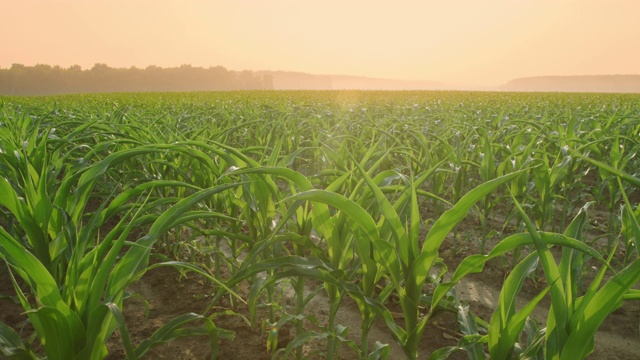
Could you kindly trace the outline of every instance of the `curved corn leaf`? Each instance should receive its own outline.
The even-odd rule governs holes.
[[[8,359],[25,360],[32,360],[37,358],[35,353],[30,348],[27,343],[24,342],[18,333],[4,323],[0,323],[0,355]]]
[[[585,302],[584,310],[575,312],[574,315],[577,319],[575,323],[572,321],[570,332],[562,351],[560,359],[567,359],[584,358],[593,351],[593,339],[596,332],[606,317],[621,306],[623,300],[631,288],[640,281],[640,259],[636,259],[633,263],[626,267],[606,282],[588,303]]]

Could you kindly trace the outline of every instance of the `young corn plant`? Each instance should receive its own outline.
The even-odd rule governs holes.
[[[138,185],[113,198],[109,205],[103,204],[86,220],[85,210],[92,197],[92,190],[104,173],[134,156],[172,150],[189,153],[183,148],[160,145],[139,147],[112,153],[96,163],[82,167],[72,164],[61,168],[59,185],[49,181],[50,163],[58,164],[57,159],[46,156],[57,152],[50,152],[44,137],[32,137],[32,146],[39,150],[21,153],[25,170],[19,182],[10,182],[4,175],[0,177],[0,189],[3,194],[0,205],[10,212],[15,221],[10,233],[0,228],[0,258],[7,263],[16,292],[48,359],[100,359],[106,356],[105,342],[118,327],[124,335],[127,331],[121,313],[125,287],[146,271],[151,247],[160,235],[176,225],[210,214],[195,214],[188,211],[197,202],[238,185],[234,184],[199,190],[182,200],[140,201],[141,195],[159,187],[182,187],[194,189],[193,185],[177,181],[163,180]],[[196,320],[204,321],[206,326],[193,334],[208,335],[214,340],[218,331],[210,320],[197,315],[187,315],[163,328],[148,341],[134,349],[123,339],[128,357],[135,358],[142,356],[153,344],[189,334],[181,329],[184,323]],[[33,358],[34,353],[28,344],[16,341],[16,333],[3,325],[2,342],[10,345],[2,351],[12,356]],[[132,244],[126,242],[133,228],[154,219],[148,235]],[[122,216],[115,227],[102,238],[98,230],[116,214]],[[161,215],[141,215],[168,201],[174,201],[175,205]],[[129,249],[121,258],[121,253],[128,245]],[[19,283],[16,277],[21,278],[25,285]],[[29,292],[35,300],[30,300]]]
[[[492,359],[509,359],[516,355],[518,347],[517,342],[529,316],[543,296],[550,292],[552,304],[547,318],[545,331],[531,337],[535,346],[522,352],[522,356],[543,352],[545,359],[583,359],[593,351],[595,333],[604,319],[621,305],[623,300],[639,299],[637,292],[631,288],[640,280],[640,261],[635,261],[602,284],[605,272],[611,269],[609,263],[613,253],[606,260],[595,250],[584,243],[581,239],[582,229],[587,219],[586,207],[576,216],[564,234],[544,232],[536,230],[532,222],[514,198],[515,203],[528,227],[529,232],[510,236],[504,239],[486,255],[473,255],[465,258],[456,270],[450,281],[439,285],[434,292],[434,304],[440,301],[446,292],[462,278],[468,274],[482,271],[485,263],[494,258],[525,244],[533,244],[536,250],[524,258],[513,270],[505,282],[501,291],[498,307],[492,316],[489,328],[489,334],[486,339]],[[543,267],[548,286],[521,309],[516,311],[515,304],[516,296],[528,274],[535,270],[538,260]],[[601,263],[602,267],[584,295],[580,296],[578,285],[582,274],[583,258],[586,254]],[[562,256],[559,264],[556,263],[549,249],[550,244],[562,246]]]
[[[420,308],[422,302],[424,285],[429,277],[429,272],[438,259],[438,251],[447,234],[459,223],[474,204],[500,185],[509,181],[521,173],[516,172],[480,185],[462,197],[451,209],[447,211],[433,224],[420,250],[418,234],[421,222],[417,203],[416,186],[413,181],[397,203],[398,209],[389,202],[379,187],[361,168],[360,170],[380,209],[381,221],[376,225],[371,216],[360,205],[337,194],[321,190],[311,190],[294,195],[291,200],[309,200],[315,203],[326,203],[345,213],[358,225],[353,231],[364,231],[356,242],[356,250],[363,267],[363,282],[370,285],[362,289],[360,295],[355,297],[356,301],[366,300],[365,304],[373,304],[374,313],[383,318],[396,340],[402,347],[408,358],[415,359],[418,355],[418,348],[432,312],[423,317]],[[373,297],[373,287],[381,278],[381,265],[391,287],[398,294],[404,317],[404,326],[398,326],[393,318],[391,311]],[[407,205],[407,221],[404,225],[397,210]],[[359,239],[364,235],[367,239]],[[425,180],[421,179],[416,184]]]
[[[71,253],[73,257],[65,281],[59,285],[39,259],[26,249],[23,244],[4,230],[0,228],[0,257],[10,265],[14,287],[48,359],[100,359],[107,356],[105,342],[118,327],[123,335],[127,331],[121,312],[125,288],[149,269],[147,265],[151,247],[158,236],[170,228],[193,217],[188,211],[197,201],[232,187],[227,185],[199,191],[179,202],[156,219],[145,237],[141,239],[119,260],[119,256],[133,227],[139,223],[136,216],[126,216],[106,236],[99,244],[83,254]],[[182,316],[178,322],[169,323],[145,342],[134,349],[124,336],[123,340],[128,358],[135,359],[140,357],[152,346],[178,336],[197,335],[209,335],[214,342],[218,330],[209,319],[194,314]],[[23,279],[35,298],[36,304],[31,303],[14,277],[14,273]],[[181,331],[184,324],[195,320],[204,321],[206,327],[190,332]],[[10,332],[3,340],[14,338],[17,334]],[[198,271],[213,281],[218,281],[204,272]],[[193,270],[199,270],[193,266],[183,265]],[[105,215],[99,212],[98,218]],[[21,347],[30,348],[22,343]],[[121,197],[114,200],[125,200]]]
[[[607,232],[608,239],[607,246],[608,253],[614,244],[617,231],[616,224],[623,226],[622,221],[626,221],[625,232],[629,227],[628,217],[622,216],[618,220],[617,208],[621,202],[625,204],[625,207],[630,208],[626,198],[629,191],[638,191],[637,178],[630,174],[623,172],[627,169],[635,170],[637,162],[636,153],[640,146],[637,142],[633,140],[620,135],[617,135],[611,138],[602,138],[602,136],[597,137],[597,140],[589,142],[580,142],[582,145],[571,151],[574,156],[583,160],[587,163],[596,166],[602,180],[601,187],[607,187],[607,198],[602,191],[598,193],[600,199],[606,202],[609,213]],[[609,158],[605,161],[602,154],[603,152],[597,145],[610,142]],[[633,253],[633,249],[629,247],[631,243],[625,243],[626,250],[627,255]],[[598,160],[588,157],[593,151]],[[627,151],[624,144],[629,144],[631,150]]]
[[[483,150],[481,162],[479,168],[481,182],[486,182],[494,179],[498,176],[497,171],[497,167],[495,161],[495,153],[493,147],[494,145],[488,134],[488,129],[485,129],[483,140]],[[493,209],[496,207],[499,201],[500,197],[491,195],[487,195],[482,201],[480,201],[477,212],[479,216],[481,228],[480,253],[484,255],[486,252],[486,243],[489,237],[488,222],[491,217]]]
[[[279,221],[278,227],[274,231],[272,237],[254,248],[245,261],[234,282],[247,278],[258,269],[265,271],[270,266],[284,270],[287,264],[294,267],[282,273],[271,273],[263,287],[288,274],[296,277],[296,316],[301,317],[304,303],[308,302],[313,294],[305,297],[303,278],[312,275],[293,265],[305,264],[304,251],[309,251],[326,264],[326,268],[341,274],[335,281],[326,282],[324,287],[329,298],[329,321],[325,332],[320,334],[311,332],[302,333],[301,323],[298,323],[296,338],[305,339],[323,337],[327,338],[327,358],[334,358],[340,342],[344,342],[343,330],[334,320],[345,292],[344,287],[335,282],[349,283],[354,281],[356,273],[363,262],[371,275],[365,276],[364,280],[357,282],[360,288],[372,296],[378,279],[376,275],[380,267],[371,258],[369,247],[364,246],[364,239],[359,238],[351,230],[353,226],[345,212],[338,212],[332,216],[327,206],[321,203],[313,206],[310,212],[301,200],[295,203]],[[284,168],[265,167],[259,168],[236,170],[234,174],[273,174],[289,181],[294,200],[298,196],[296,188],[304,192],[314,190],[310,181],[300,174]],[[265,250],[282,241],[291,241],[294,249],[294,256],[255,262]],[[373,313],[363,300],[358,298],[363,321],[362,330],[362,347],[356,351],[366,357],[368,353],[368,333],[374,318]],[[332,193],[344,187],[347,181],[351,177],[350,173],[345,173],[330,184],[326,189],[326,193]],[[364,157],[362,163],[373,161],[372,170],[379,167],[385,156],[376,157],[373,146]],[[324,243],[325,250],[310,240],[312,226]],[[289,218],[294,220],[293,232],[278,235],[284,228]],[[364,185],[362,181],[351,190],[353,198],[361,197],[361,190]],[[361,254],[354,263],[353,248],[354,243],[363,245],[357,248],[356,253]],[[381,295],[382,302],[389,295],[389,291],[383,291]],[[374,353],[384,351],[385,347],[378,345]],[[300,349],[301,342],[294,342]],[[380,179],[389,176],[385,173]]]
[[[557,266],[549,250],[529,219],[524,217],[542,264],[547,282],[551,287],[550,291],[552,304],[547,322],[545,345],[546,358],[559,359],[584,358],[594,350],[594,337],[597,330],[607,316],[621,306],[623,299],[640,299],[635,292],[631,291],[633,286],[640,280],[640,259],[635,261],[617,273],[601,286],[606,271],[610,268],[609,263],[616,248],[611,251],[605,267],[603,265],[583,297],[578,297],[577,290],[578,278],[581,274],[582,260],[580,256],[570,249],[563,249],[563,257]],[[567,231],[572,237],[579,237],[580,226],[571,224]]]
[[[354,282],[354,276],[362,260],[369,266],[369,274],[379,268],[372,259],[365,258],[353,264],[353,242],[361,245],[358,249],[370,256],[368,249],[365,245],[365,239],[354,235],[350,230],[353,226],[344,212],[339,212],[332,216],[327,206],[321,203],[315,204],[310,211],[303,206],[303,201],[299,200],[290,207],[285,215],[279,220],[279,224],[271,238],[257,245],[248,255],[247,259],[257,258],[263,251],[277,242],[290,241],[295,249],[292,255],[260,261],[246,260],[231,284],[251,276],[258,271],[265,271],[269,269],[281,269],[278,273],[271,274],[264,286],[281,278],[294,275],[297,279],[294,286],[296,293],[296,316],[301,316],[304,306],[316,292],[305,296],[303,284],[300,280],[311,276],[322,280],[341,274],[337,279],[325,282],[324,287],[329,299],[329,320],[324,333],[304,332],[301,327],[297,328],[297,340],[290,345],[301,350],[302,339],[323,338],[328,341],[327,358],[333,358],[336,354],[339,343],[347,341],[343,338],[345,329],[340,327],[334,320],[345,292],[343,284]],[[237,170],[237,173],[275,174],[290,181],[292,191],[297,188],[305,193],[314,192],[313,187],[307,178],[300,174],[285,168],[264,168]],[[363,313],[367,320],[363,335],[364,340],[362,349],[355,348],[360,355],[366,357],[368,353],[366,331],[370,325],[370,312]],[[278,235],[290,217],[294,219],[298,230]],[[332,183],[326,190],[330,195],[346,181],[348,173]],[[375,287],[375,276],[369,280],[365,275],[365,281],[359,282],[359,286],[365,286],[367,291],[372,292]],[[311,225],[315,229],[323,242],[323,248],[311,240]],[[310,260],[324,264],[322,267],[310,269]],[[302,249],[314,255],[313,259],[305,258]],[[360,300],[361,311],[369,310],[364,302]],[[385,347],[377,346],[373,353],[384,351]],[[294,192],[293,199],[300,195]]]

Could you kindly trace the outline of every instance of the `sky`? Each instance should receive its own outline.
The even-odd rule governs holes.
[[[8,68],[14,63],[28,65],[43,64],[89,68],[98,62],[114,67],[179,66],[183,64],[206,67],[219,65],[234,70],[283,70],[322,74],[339,74],[411,80],[425,80],[476,86],[498,85],[516,77],[558,75],[640,74],[640,1],[635,0],[362,0],[28,0],[0,0],[0,32],[3,36],[0,48],[0,68]]]

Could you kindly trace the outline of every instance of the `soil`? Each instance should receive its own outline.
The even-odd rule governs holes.
[[[174,268],[161,267],[148,271],[143,278],[128,289],[131,295],[125,302],[124,313],[131,340],[135,345],[152,335],[155,330],[179,315],[191,312],[202,314],[207,312],[214,289],[211,283],[194,274],[182,274]],[[253,327],[248,323],[249,313],[245,305],[237,302],[232,304],[229,297],[224,297],[208,314],[230,310],[240,315],[224,315],[214,319],[217,327],[235,332],[234,340],[222,339],[218,340],[218,359],[271,359],[266,347],[267,335],[260,327],[260,320],[267,317],[264,310],[258,313],[258,324]],[[587,358],[596,360],[607,359],[631,360],[640,358],[640,302],[627,301],[621,308],[609,316],[601,327],[596,337],[596,351]],[[469,303],[472,313],[488,321],[497,302],[509,259],[490,262],[482,273],[468,276],[456,287],[459,298]],[[153,347],[143,359],[209,359],[212,351],[208,337],[184,337]],[[446,346],[455,345],[461,336],[455,313],[443,312],[435,316],[430,323],[421,346],[420,358],[427,358],[432,351]],[[440,251],[451,272],[463,258],[477,252],[477,244],[464,240],[455,243],[449,239]],[[21,307],[4,297],[0,309],[0,321],[22,331],[25,340],[32,331],[26,323]],[[349,337],[359,344],[360,337],[360,316],[356,305],[349,299],[345,299],[337,317],[338,323],[349,328]],[[390,359],[405,359],[403,352],[390,335],[382,321],[376,321],[370,333],[370,350],[376,341],[390,344]],[[322,291],[306,305],[305,312],[314,316],[318,324],[326,324],[328,311],[328,300]],[[126,358],[120,340],[120,334],[116,331],[108,343],[109,359],[113,360]],[[525,286],[518,300],[523,304],[545,285],[531,280]],[[317,341],[304,346],[305,358],[322,358],[323,342]],[[280,329],[278,337],[278,347],[283,348],[294,338],[294,330],[290,325]],[[13,288],[5,267],[0,274],[0,294],[13,294]],[[533,317],[543,324],[549,308],[548,295],[534,312]],[[346,346],[342,346],[339,355],[339,359],[353,359],[357,355]],[[451,354],[450,359],[468,359],[465,352],[458,352]],[[320,285],[309,282],[308,291]],[[461,239],[466,239],[464,225],[461,229]],[[307,322],[307,329],[314,329],[318,326]],[[397,322],[402,321],[399,306]]]

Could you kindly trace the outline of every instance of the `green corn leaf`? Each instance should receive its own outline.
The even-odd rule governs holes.
[[[390,348],[388,344],[384,344],[378,341],[376,341],[372,350],[367,356],[367,360],[371,360],[388,359],[390,351]]]
[[[640,216],[636,215],[631,209],[630,205],[628,201],[622,209],[622,232],[625,236],[625,240],[627,244],[631,243],[635,249],[636,254],[640,255]]]
[[[640,189],[640,179],[629,174],[614,167],[600,161],[592,159],[577,152],[574,152],[575,155],[592,164],[596,166],[601,169],[605,170],[610,173],[631,184]]]
[[[488,261],[504,254],[519,247],[532,244],[533,242],[531,234],[527,233],[510,235],[501,241],[486,255],[471,255],[465,258],[460,264],[448,282],[444,282],[438,285],[434,291],[432,304],[430,312],[433,312],[440,301],[452,287],[468,274],[477,273],[481,272]],[[561,234],[542,232],[538,233],[546,243],[550,245],[556,245],[570,247],[587,254],[603,264],[606,267],[608,267],[606,260],[594,249],[580,241],[573,239]]]
[[[521,354],[519,354],[520,358],[526,359],[539,360],[545,359],[543,355],[545,335],[546,329],[540,329],[537,321],[529,317],[526,321],[525,325],[524,330],[526,334],[526,342],[527,346]]]
[[[81,174],[78,180],[73,177],[67,178],[60,187],[61,192],[69,192],[71,185],[76,187],[73,198],[73,206],[72,210],[67,208],[67,204],[56,203],[57,205],[69,210],[71,217],[77,221],[80,219],[93,189],[99,177],[109,169],[122,162],[135,156],[161,151],[162,149],[145,147],[132,148],[134,149],[125,150],[111,154],[99,162],[87,168]]]
[[[484,141],[484,155],[481,162],[480,169],[481,180],[484,182],[494,179],[496,176],[496,168],[494,155],[493,148],[491,141],[488,136],[485,130]]]
[[[70,310],[64,303],[58,289],[58,286],[49,272],[39,260],[29,252],[25,250],[23,246],[2,228],[0,228],[0,256],[11,265],[20,270],[28,277],[24,280],[32,285],[39,300],[43,305],[60,310],[65,315],[70,315]]]
[[[475,317],[470,311],[469,306],[466,302],[462,302],[456,306],[458,323],[460,327],[460,331],[463,335],[468,336],[479,335],[478,330],[478,325]],[[477,343],[475,344],[468,344],[466,348],[467,353],[470,358],[479,359],[483,359],[485,358],[482,344]]]
[[[593,351],[593,339],[596,332],[606,317],[621,306],[623,300],[630,288],[640,281],[640,259],[636,259],[633,263],[626,267],[604,284],[591,300],[580,315],[577,323],[573,326],[564,346],[560,357],[562,360],[567,359],[584,358]]]
[[[571,317],[573,312],[573,304],[578,293],[579,282],[582,276],[583,258],[582,253],[567,247],[563,247],[562,252],[562,257],[559,266],[558,266],[562,281],[565,285],[565,296],[567,304],[568,313],[568,317]],[[564,233],[568,237],[582,240],[582,233],[584,225],[588,222],[587,210],[591,203],[587,203],[577,214],[567,228]]]
[[[161,234],[168,230],[170,227],[179,224],[182,216],[193,206],[199,202],[220,192],[242,185],[244,183],[222,185],[201,190],[180,201],[157,218],[151,227],[148,234],[137,242],[137,246],[130,249],[118,263],[112,271],[109,280],[108,290],[106,295],[108,299],[116,294],[121,292],[124,288],[132,279],[132,275],[137,273],[141,268],[146,266],[148,262],[148,257],[152,246]]]
[[[562,281],[559,269],[546,243],[542,238],[537,230],[516,199],[512,196],[513,201],[528,229],[541,262],[547,282],[551,287],[551,301],[552,303],[547,322],[547,356],[551,358],[557,358],[561,352],[568,335],[566,327],[569,320],[569,312],[567,298],[565,295],[565,285]]]
[[[80,262],[78,267],[80,274],[77,281],[78,287],[75,288],[74,299],[78,304],[78,311],[86,317],[86,310],[91,311],[99,306],[102,301],[106,286],[114,280],[112,273],[115,264],[125,243],[127,237],[135,225],[134,221],[128,221],[128,216],[124,216],[112,231],[109,232],[101,244],[88,253]],[[127,275],[129,279],[135,275],[133,271]],[[132,217],[136,218],[137,214]]]
[[[634,289],[629,289],[625,295],[624,294],[623,300],[640,300],[640,290]]]
[[[44,306],[36,309],[27,311],[26,313],[30,319],[37,318],[37,322],[39,323],[38,336],[46,351],[48,359],[57,360],[72,359],[76,353],[80,351],[84,343],[85,337],[84,329],[81,327],[77,327],[79,320],[75,314],[66,315],[57,309],[50,307]]]
[[[28,344],[24,342],[18,333],[4,323],[0,323],[0,355],[8,359],[25,360],[32,360],[37,358],[35,353],[29,348]]]
[[[528,170],[528,169],[511,173],[482,184],[463,196],[452,208],[448,210],[438,218],[431,228],[426,237],[420,254],[410,268],[410,273],[407,277],[415,288],[420,288],[420,286],[426,279],[430,270],[438,256],[439,249],[447,234],[461,221],[466,217],[467,213],[475,203],[494,190],[499,186],[518,176]]]
[[[101,221],[108,219],[118,212],[122,211],[122,207],[131,199],[147,191],[154,189],[159,189],[164,187],[173,188],[183,187],[195,190],[200,190],[198,187],[191,184],[179,181],[169,180],[157,180],[155,181],[145,182],[133,188],[125,190],[112,200],[101,215]]]
[[[113,317],[119,329],[120,333],[121,341],[123,345],[127,359],[133,360],[137,360],[139,358],[133,348],[131,342],[129,333],[124,317],[120,308],[117,304],[111,302],[104,305],[109,311]]]
[[[565,156],[560,163],[554,165],[551,170],[550,175],[550,187],[553,188],[559,185],[562,181],[566,175],[568,171],[571,164],[572,158],[571,156]]]
[[[492,315],[489,328],[489,350],[492,358],[501,359],[505,359],[510,358],[515,345],[528,317],[534,309],[537,304],[544,296],[548,290],[542,291],[532,300],[519,311],[516,311],[516,300],[526,278],[534,271],[537,266],[538,258],[537,253],[532,253],[515,266],[504,283],[501,290],[498,302],[498,307]]]
[[[371,258],[371,242],[374,246],[381,247],[386,248],[380,255],[384,266],[388,268],[395,282],[400,284],[400,269],[395,255],[389,252],[390,248],[381,244],[383,240],[379,238],[378,231],[375,223],[367,211],[355,202],[346,198],[339,194],[323,190],[310,190],[293,195],[284,201],[294,200],[295,201],[311,201],[323,203],[330,205],[336,208],[347,215],[364,233],[365,237],[357,237],[356,244],[357,249],[362,261]],[[374,269],[364,269],[365,273],[369,270]]]
[[[49,245],[42,230],[38,225],[26,203],[18,196],[9,182],[5,178],[0,176],[0,201],[0,205],[4,206],[12,213],[27,235],[28,242],[33,247],[33,251],[37,258],[49,269],[51,260],[49,250]]]
[[[411,245],[407,236],[403,225],[399,217],[394,208],[380,189],[363,169],[362,169],[359,164],[357,166],[369,188],[373,193],[377,203],[384,218],[386,223],[392,231],[393,236],[395,241],[395,245],[398,249],[399,257],[404,268],[408,267],[410,248]]]
[[[622,209],[622,233],[628,249],[632,245],[636,250],[636,254],[640,255],[640,207],[637,207],[635,212],[622,183],[620,178],[617,178],[618,183],[622,193],[625,204]]]
[[[156,345],[164,343],[180,337],[191,336],[209,336],[212,343],[217,343],[217,334],[218,330],[210,319],[194,313],[188,313],[179,316],[173,319],[154,332],[152,336],[141,343],[135,349],[135,359],[140,358],[147,353],[150,348]],[[195,328],[187,328],[184,326],[194,322],[204,322],[206,325]]]
[[[86,323],[86,346],[80,350],[73,360],[94,359],[104,359],[107,355],[107,349],[105,345],[105,340],[110,336],[117,326],[116,320],[114,320],[108,307],[103,304],[101,304],[95,307],[90,308],[87,317],[88,321]]]
[[[294,350],[313,340],[324,340],[330,337],[331,333],[325,332],[308,331],[301,334],[298,334],[293,340],[289,342],[284,350],[283,359],[289,358]],[[274,345],[270,345],[268,350],[276,350],[270,348]],[[269,344],[273,343],[275,341],[271,341]]]
[[[483,352],[469,351],[471,349],[475,349],[483,343],[486,342],[486,336],[482,336],[477,334],[471,335],[466,335],[462,337],[459,341],[457,345],[453,346],[449,346],[441,348],[435,351],[430,355],[429,360],[443,360],[448,359],[450,355],[457,351],[466,351],[469,358],[476,360],[483,360],[487,358]]]

